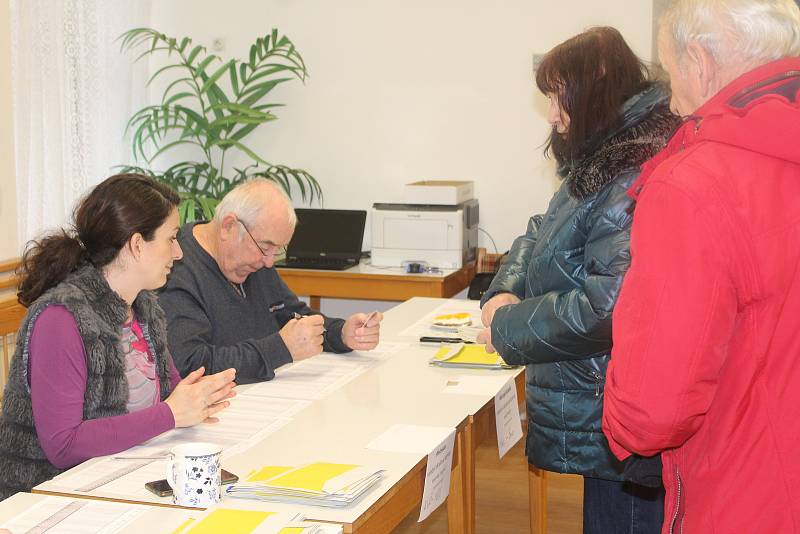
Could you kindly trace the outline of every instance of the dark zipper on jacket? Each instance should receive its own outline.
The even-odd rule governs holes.
[[[596,389],[595,396],[598,397],[600,396],[600,386],[602,379],[602,377],[595,371],[591,371],[591,373],[594,378],[596,385]]]
[[[676,521],[680,512],[681,501],[682,487],[680,475],[677,465],[676,464],[675,471],[676,478],[677,484],[677,495],[676,504],[673,515],[670,522],[669,534],[674,534],[674,529]],[[681,519],[680,527],[680,531],[682,534],[683,519]]]

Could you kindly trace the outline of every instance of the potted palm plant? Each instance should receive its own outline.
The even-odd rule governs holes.
[[[308,74],[303,59],[290,40],[276,30],[256,40],[250,48],[247,60],[231,59],[226,61],[186,37],[178,40],[150,28],[135,28],[120,36],[121,50],[125,52],[141,50],[135,61],[156,54],[165,54],[168,60],[147,81],[148,86],[157,78],[166,84],[159,103],[146,106],[135,112],[127,123],[126,133],[130,134],[132,154],[138,165],[123,165],[123,172],[137,172],[147,174],[177,190],[183,199],[179,209],[182,223],[200,219],[210,219],[217,202],[235,185],[252,177],[264,177],[278,183],[290,195],[295,185],[303,200],[321,199],[322,191],[316,179],[306,171],[271,162],[246,143],[247,137],[263,124],[278,119],[273,110],[283,104],[266,101],[272,90],[280,84],[296,79],[304,82]],[[185,154],[187,145],[194,159],[175,163],[165,170],[157,171],[150,167],[156,157],[171,153]],[[250,164],[237,168],[225,163],[235,153],[242,155]]]

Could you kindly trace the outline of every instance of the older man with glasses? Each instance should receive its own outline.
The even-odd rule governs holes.
[[[275,369],[284,364],[314,356],[322,352],[347,352],[351,350],[370,350],[378,344],[381,315],[354,314],[346,320],[326,317],[312,310],[289,289],[273,267],[275,256],[283,253],[294,232],[296,216],[288,198],[278,186],[264,179],[255,179],[239,186],[226,195],[217,207],[214,219],[207,223],[189,223],[177,235],[184,254],[183,261],[175,265],[171,276],[160,297],[160,302],[167,314],[170,347],[177,368],[183,376],[203,365],[208,373],[235,367],[239,384],[273,379]]]

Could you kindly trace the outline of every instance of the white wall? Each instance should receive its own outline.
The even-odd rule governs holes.
[[[660,18],[668,6],[671,4],[672,0],[653,0],[652,31],[652,55],[651,60],[654,62],[658,62],[659,58],[658,57],[657,43],[658,39],[658,24]]]
[[[10,45],[10,19],[9,2],[3,0],[0,4],[0,117],[6,118],[0,122],[0,260],[19,256],[17,233],[17,221],[15,173],[12,113],[11,82],[10,77],[11,68]]]
[[[295,82],[276,90],[276,99],[288,105],[279,112],[280,120],[264,126],[249,143],[262,149],[272,161],[306,168],[321,181],[327,208],[365,208],[377,201],[401,201],[403,184],[423,178],[474,179],[481,206],[481,224],[505,250],[524,229],[529,215],[544,210],[557,184],[551,163],[543,160],[540,147],[549,132],[544,116],[544,101],[533,85],[532,53],[543,52],[590,25],[607,24],[617,26],[639,54],[650,59],[652,2],[623,0],[514,0],[495,3],[459,0],[389,2],[369,0],[234,0],[200,3],[188,0],[154,1],[151,26],[174,37],[189,36],[209,46],[215,37],[225,41],[224,57],[245,56],[251,42],[275,26],[290,37],[303,55],[312,75],[305,86]],[[492,247],[482,234],[481,245]]]
[[[306,60],[312,75],[306,85],[292,84],[275,91],[277,99],[289,105],[280,111],[281,120],[265,126],[254,141],[274,161],[306,168],[320,180],[325,192],[326,208],[368,208],[373,202],[400,200],[404,183],[423,178],[475,179],[483,226],[504,250],[524,228],[529,215],[543,211],[556,186],[551,162],[542,160],[540,146],[549,132],[543,116],[544,101],[534,88],[531,67],[533,52],[543,52],[590,25],[609,24],[619,28],[640,56],[650,59],[652,39],[652,2],[623,0],[510,0],[493,4],[471,0],[408,0],[402,3],[367,0],[229,0],[225,2],[154,1],[150,25],[173,36],[189,35],[206,45],[219,36],[226,42],[222,54],[244,56],[252,40],[276,27],[291,37]],[[0,121],[0,259],[18,255],[12,126],[10,120]],[[0,31],[0,115],[11,118],[9,31]],[[0,30],[9,25],[8,2],[0,2]],[[482,234],[480,244],[492,247]]]

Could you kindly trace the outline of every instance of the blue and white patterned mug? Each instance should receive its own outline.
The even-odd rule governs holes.
[[[221,498],[221,447],[211,443],[196,442],[183,444],[172,449],[167,465],[166,476],[168,483],[173,489],[173,503],[180,506],[206,508],[220,502]]]

